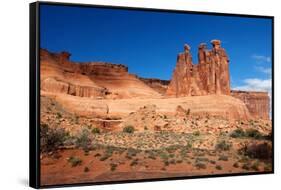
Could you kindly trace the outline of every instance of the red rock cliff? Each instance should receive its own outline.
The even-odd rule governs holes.
[[[245,103],[252,117],[259,119],[269,119],[269,97],[267,92],[254,92],[240,91],[236,91],[232,90],[230,95],[241,100]]]
[[[158,97],[160,94],[148,86],[134,75],[129,73],[128,74],[128,69],[125,65],[119,64],[115,64],[104,62],[74,62],[70,60],[70,54],[66,52],[56,53],[47,52],[47,50],[41,49],[40,54],[41,90],[45,92],[65,94],[82,97],[101,98],[105,98],[109,99],[114,98],[126,98],[139,97],[143,98],[148,97]]]
[[[218,40],[212,40],[211,42],[213,46],[212,50],[206,50],[206,44],[200,44],[199,47],[198,57],[199,63],[195,65],[192,62],[192,57],[190,51],[190,47],[186,44],[184,47],[184,52],[180,53],[177,58],[176,66],[170,83],[167,90],[166,94],[169,96],[191,96],[213,94],[221,94],[230,95],[230,87],[229,66],[228,68],[229,61],[228,57],[225,51],[221,46],[221,42]]]

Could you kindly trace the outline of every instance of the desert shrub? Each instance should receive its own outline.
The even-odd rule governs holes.
[[[229,150],[232,146],[232,144],[224,140],[217,142],[216,147],[217,150],[221,150],[225,151]]]
[[[197,157],[196,160],[198,162],[208,162],[210,160],[208,158],[202,157]]]
[[[99,134],[100,133],[100,129],[95,127],[90,131],[94,134]]]
[[[105,154],[101,157],[100,156],[100,161],[104,161],[111,157],[114,152],[115,148],[116,147],[111,146],[107,146],[105,150]]]
[[[159,154],[160,158],[164,160],[170,159],[169,158],[169,154],[166,153],[166,151],[160,151]]]
[[[230,137],[235,138],[241,138],[245,136],[245,132],[241,129],[237,129],[235,130],[230,133]]]
[[[259,171],[259,162],[257,161],[253,163],[251,167],[251,169],[253,169],[255,171]]]
[[[164,163],[165,166],[169,166],[169,164],[170,164],[168,160],[165,160]]]
[[[206,169],[206,164],[202,162],[196,162],[195,165],[197,169]]]
[[[49,124],[41,124],[40,127],[40,144],[41,152],[47,152],[56,151],[59,147],[64,145],[65,140],[71,136],[62,128],[51,128],[47,125]]]
[[[230,137],[235,138],[246,138],[263,139],[271,139],[269,135],[267,136],[265,136],[258,131],[259,130],[253,129],[249,129],[245,131],[241,129],[237,129],[231,132]]]
[[[133,126],[127,126],[123,128],[123,132],[128,133],[134,133],[135,129]]]
[[[170,164],[176,164],[176,160],[175,159],[171,159],[170,162]]]
[[[233,165],[233,167],[238,168],[239,167],[239,163],[237,162],[236,161]]]
[[[175,156],[175,154],[169,154],[170,159],[171,158],[174,158]]]
[[[250,169],[249,164],[250,163],[246,163],[242,165],[242,169],[247,170],[249,170]]]
[[[272,133],[268,133],[270,134],[263,136],[265,140],[272,140]]]
[[[115,171],[117,167],[117,164],[111,163],[110,165],[110,169],[111,171]]]
[[[247,156],[251,158],[266,159],[268,159],[272,157],[272,146],[270,145],[266,142],[259,144],[255,143],[251,143],[247,144],[242,148],[238,151],[242,154]]]
[[[265,164],[264,169],[264,171],[272,171],[272,165],[270,164]]]
[[[179,164],[183,162],[183,160],[177,160],[177,161],[175,162]]]
[[[254,129],[248,129],[247,131],[246,129],[245,136],[248,137],[256,139],[262,139],[263,137],[263,136],[258,130]]]
[[[191,111],[189,107],[186,112],[186,115],[189,116]]]
[[[222,166],[218,165],[216,165],[216,169],[218,170],[222,170]]]
[[[58,119],[62,118],[62,114],[58,112],[56,115],[57,119]]]
[[[156,158],[156,153],[154,151],[150,150],[146,150],[145,153],[148,154],[148,158],[151,159],[155,160]]]
[[[161,126],[155,125],[154,128],[155,131],[158,131],[163,132],[161,130]]]
[[[225,155],[220,155],[218,160],[227,161],[228,161],[228,157]]]
[[[141,152],[140,151],[136,149],[132,148],[128,148],[127,151],[127,156],[129,157],[133,157],[137,155],[137,153]]]
[[[138,159],[134,159],[130,164],[130,166],[133,166],[138,164]]]
[[[79,124],[79,116],[75,115],[74,114],[73,121],[75,124]]]
[[[75,166],[81,165],[82,161],[81,159],[77,157],[71,156],[72,157],[68,158],[68,162],[70,163],[72,167],[77,167]]]
[[[180,148],[178,145],[172,145],[170,146],[165,148],[166,151],[170,153],[173,153]]]
[[[200,136],[200,131],[194,131],[193,134],[195,136]]]
[[[89,144],[91,143],[91,139],[89,137],[90,133],[88,129],[85,128],[81,130],[80,134],[77,135],[76,140],[76,146],[81,148],[86,151],[90,150],[89,149]]]
[[[210,160],[208,161],[212,164],[216,164],[216,161],[212,160]]]
[[[87,156],[89,155],[89,150],[84,150],[84,155]]]
[[[108,159],[110,156],[111,155],[102,155],[104,156],[100,157],[100,161],[104,161]]]
[[[89,172],[89,168],[87,167],[85,167],[84,170],[84,172]]]
[[[148,130],[148,127],[146,126],[144,126],[144,130]]]

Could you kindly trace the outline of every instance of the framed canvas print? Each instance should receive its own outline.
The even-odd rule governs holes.
[[[274,47],[273,40],[274,18],[270,16],[247,15],[138,8],[43,2],[30,3],[30,186],[37,188],[48,187],[133,182],[258,174],[268,174],[274,172],[274,155],[273,101]]]

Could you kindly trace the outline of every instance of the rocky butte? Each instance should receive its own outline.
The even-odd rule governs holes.
[[[199,64],[193,64],[189,45],[185,44],[184,47],[184,52],[180,53],[177,58],[177,63],[170,83],[167,90],[166,94],[169,96],[173,96],[177,97],[184,96],[193,96],[213,94],[221,94],[230,95],[229,64],[229,60],[225,50],[221,46],[221,42],[218,40],[212,40],[211,42],[213,46],[212,50],[208,50],[205,43],[199,44],[198,56]]]
[[[212,40],[211,43],[213,47],[210,51],[205,47],[207,47],[205,43],[200,44],[198,48],[198,56],[199,64],[193,64],[192,59],[190,51],[190,46],[186,44],[184,46],[184,52],[180,53],[177,57],[177,61],[170,84],[168,86],[166,93],[167,96],[181,97],[184,96],[197,96],[213,94],[217,94],[230,95],[243,101],[246,105],[253,118],[269,119],[269,98],[267,92],[257,92],[235,91],[231,91],[230,86],[229,59],[226,52],[224,48],[222,48],[220,40]]]

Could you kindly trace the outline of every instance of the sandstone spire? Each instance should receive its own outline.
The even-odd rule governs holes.
[[[192,62],[192,57],[190,53],[190,48],[188,45],[184,45],[184,51],[178,55],[176,67],[173,73],[171,81],[166,93],[169,96],[190,96],[212,94],[223,94],[230,95],[230,91],[229,70],[228,66],[229,60],[227,55],[225,51],[221,46],[220,40],[212,40],[211,42],[214,47],[210,50],[207,49],[207,45],[205,43],[201,43],[198,48],[198,62],[200,63],[194,65]]]

